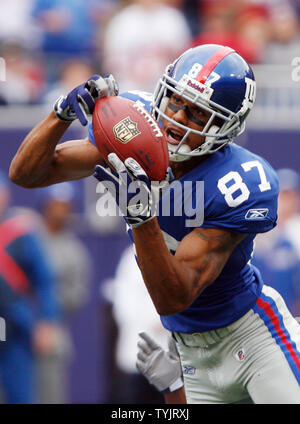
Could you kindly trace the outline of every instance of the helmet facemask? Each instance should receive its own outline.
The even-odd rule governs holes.
[[[185,130],[185,133],[178,145],[168,144],[170,161],[184,161],[196,156],[200,156],[213,153],[220,149],[230,142],[244,131],[245,125],[241,115],[219,105],[210,100],[213,91],[209,84],[203,84],[186,75],[179,81],[177,81],[169,75],[174,66],[169,64],[163,76],[159,81],[154,92],[153,102],[151,106],[151,112],[157,121],[160,122],[165,119],[181,129]],[[195,130],[179,123],[166,115],[165,111],[170,98],[173,93],[192,103],[196,106],[210,113],[210,117],[202,130]],[[204,142],[192,151],[185,141],[192,132],[205,138]]]

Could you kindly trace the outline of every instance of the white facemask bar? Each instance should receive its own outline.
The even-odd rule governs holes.
[[[180,128],[186,131],[185,135],[175,149],[172,145],[171,155],[174,154],[185,156],[184,160],[190,157],[213,153],[232,141],[232,139],[243,132],[245,126],[241,125],[238,114],[234,113],[228,109],[217,104],[210,100],[204,99],[201,93],[196,93],[188,87],[179,86],[177,81],[165,74],[162,79],[160,79],[155,90],[151,112],[159,123],[160,119],[165,119]],[[177,94],[187,100],[192,102],[197,106],[209,112],[211,115],[208,121],[202,131],[192,129],[175,121],[166,115],[164,110],[167,103],[163,102],[167,90]],[[203,144],[192,151],[188,152],[179,151],[190,133],[194,133],[207,138]],[[211,128],[216,126],[212,124],[215,117],[222,119],[224,123],[217,132]],[[162,108],[161,105],[162,103],[165,103]]]

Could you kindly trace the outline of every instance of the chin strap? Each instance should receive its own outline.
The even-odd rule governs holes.
[[[212,125],[208,132],[209,135],[206,136],[203,144],[197,148],[192,151],[188,145],[183,144],[176,153],[177,146],[172,145],[168,143],[169,157],[170,161],[175,162],[182,162],[191,159],[194,155],[186,155],[184,154],[196,152],[195,153],[202,151],[202,154],[210,153],[210,150],[214,144],[215,139],[214,135],[217,134],[220,129],[217,125]]]

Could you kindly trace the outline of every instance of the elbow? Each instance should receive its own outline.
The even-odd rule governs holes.
[[[11,164],[10,168],[9,169],[9,178],[11,182],[23,188],[33,188],[37,186],[31,183],[33,182],[27,180],[23,174],[19,172],[18,168]]]
[[[21,176],[16,171],[13,167],[10,167],[9,173],[9,177],[10,181],[17,185],[22,187],[24,188],[28,188],[28,186]]]
[[[167,316],[175,314],[182,312],[189,307],[192,303],[194,299],[191,299],[190,296],[186,296],[185,298],[181,297],[180,299],[175,299],[170,297],[166,300],[165,301],[160,303],[160,304],[155,305],[157,311],[160,316]]]
[[[157,311],[160,316],[166,316],[176,314],[182,312],[188,308],[203,291],[206,286],[199,285],[199,282],[188,289],[184,291],[180,291],[179,293],[169,294],[163,298],[160,302],[155,305]]]
[[[159,315],[162,316],[167,316],[179,313],[185,310],[188,306],[178,305],[166,305],[162,306],[156,307],[156,309]]]
[[[10,181],[17,185],[23,186],[22,185],[22,178],[20,178],[20,176],[16,168],[15,168],[12,163],[9,169],[9,177]]]

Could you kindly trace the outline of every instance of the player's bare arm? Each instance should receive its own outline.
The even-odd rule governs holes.
[[[22,143],[11,164],[9,174],[12,181],[17,184],[27,188],[41,187],[65,181],[83,178],[92,174],[96,164],[102,162],[98,149],[86,138],[82,140],[74,140],[59,144],[62,136],[74,120],[78,119],[84,127],[88,124],[87,116],[92,114],[97,100],[108,95],[117,95],[118,89],[114,79],[111,75],[105,78],[95,75],[86,82],[75,88],[65,97],[61,96],[56,102],[53,111],[29,133]]]
[[[184,387],[181,388],[171,393],[164,394],[164,399],[166,404],[186,404],[186,398],[185,394]]]
[[[14,158],[11,164],[9,174],[10,178],[14,183],[27,188],[41,187],[65,181],[86,177],[92,174],[96,164],[102,161],[99,151],[87,138],[82,140],[74,140],[59,144],[58,143],[70,124],[60,121],[52,111],[49,116],[32,130],[23,141]]]
[[[190,306],[203,290],[214,282],[220,274],[225,264],[235,248],[247,235],[220,229],[196,228],[181,241],[175,255],[170,253],[164,241],[162,233],[156,218],[133,230],[133,234],[140,268],[146,285],[155,307],[160,315],[169,315],[180,312]]]

